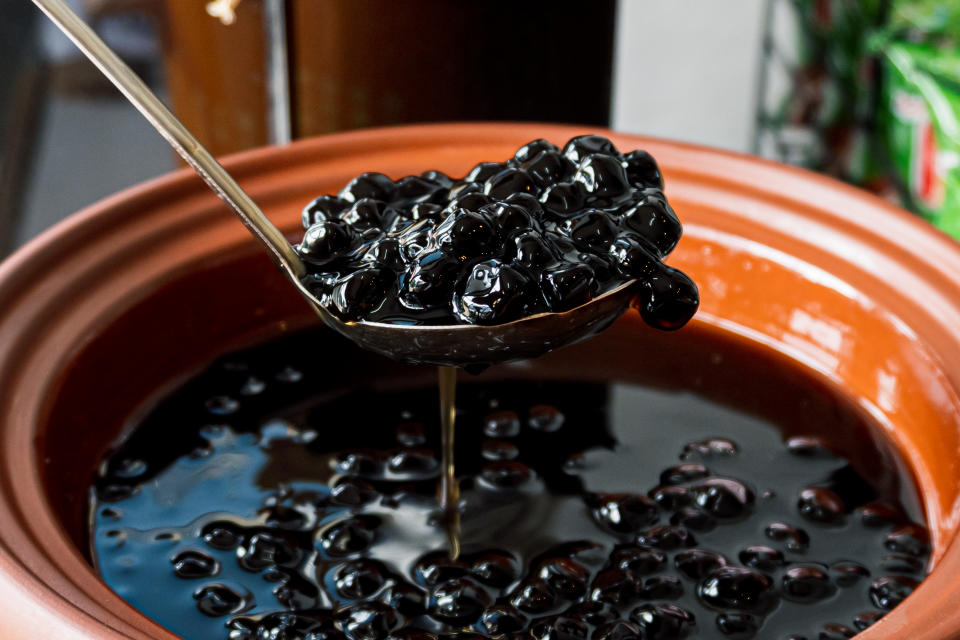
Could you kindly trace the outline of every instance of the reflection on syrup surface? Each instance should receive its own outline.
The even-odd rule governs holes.
[[[523,632],[526,638],[652,638],[841,637],[865,627],[903,599],[924,574],[929,545],[918,519],[908,475],[896,475],[888,453],[861,440],[853,464],[826,451],[816,439],[802,437],[805,419],[811,433],[859,433],[866,427],[859,414],[810,393],[782,422],[790,437],[785,447],[778,425],[686,391],[602,380],[630,379],[601,360],[605,343],[553,356],[549,382],[530,363],[465,379],[458,393],[457,459],[462,501],[461,556],[452,561],[436,504],[440,444],[433,371],[411,369],[408,378],[377,379],[379,360],[341,344],[326,334],[298,336],[224,359],[157,405],[104,465],[95,489],[92,537],[94,560],[107,583],[135,606],[185,638],[286,639],[421,637],[412,630],[441,634],[470,632],[493,636]],[[754,370],[718,368],[697,386],[716,399],[725,375],[744,393],[778,383],[773,369],[759,381]],[[587,382],[561,379],[565,358],[577,359]],[[760,362],[714,344],[715,353],[730,362]],[[340,349],[346,357],[332,368],[330,355]],[[770,419],[769,402],[751,404]]]

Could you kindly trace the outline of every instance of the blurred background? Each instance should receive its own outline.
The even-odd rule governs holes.
[[[768,157],[833,175],[901,204],[960,238],[960,0],[523,0],[450,1],[429,0],[70,0],[71,4],[172,107],[174,111],[217,155],[329,132],[400,123],[459,120],[526,120],[567,122],[694,142]],[[0,255],[5,254],[69,214],[113,192],[178,167],[167,145],[28,0],[0,0]]]

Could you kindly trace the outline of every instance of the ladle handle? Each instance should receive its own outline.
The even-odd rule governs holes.
[[[232,207],[245,226],[267,249],[276,264],[292,278],[298,281],[305,273],[304,265],[286,239],[228,173],[142,81],[63,0],[32,0],[54,22],[125,96],[222,200]]]

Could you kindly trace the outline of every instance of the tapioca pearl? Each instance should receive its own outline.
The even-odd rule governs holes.
[[[924,560],[910,556],[895,554],[889,554],[882,557],[880,563],[880,567],[884,572],[891,573],[910,573],[919,574],[923,572],[925,565]]]
[[[703,579],[718,569],[728,564],[726,558],[721,554],[703,549],[691,549],[678,553],[674,558],[674,565],[681,574],[693,580]]]
[[[870,597],[875,606],[888,611],[898,605],[912,593],[919,584],[917,580],[904,576],[885,576],[874,580],[870,587],[869,592]]]
[[[619,618],[619,613],[613,606],[608,603],[589,600],[584,600],[573,604],[563,612],[566,617],[574,617],[582,620],[593,626],[599,626]]]
[[[198,611],[210,617],[220,617],[239,612],[248,607],[251,603],[252,597],[248,594],[243,594],[232,588],[223,584],[209,584],[198,589],[193,595]]]
[[[432,450],[424,448],[408,449],[399,452],[390,457],[387,466],[390,471],[394,473],[405,474],[431,474],[439,469],[439,462],[436,458]]]
[[[426,610],[426,596],[423,591],[401,580],[394,578],[394,582],[383,591],[379,598],[384,603],[404,616],[415,617],[424,614]]]
[[[610,155],[616,157],[620,155],[613,143],[605,137],[593,134],[588,134],[575,137],[569,140],[563,148],[563,154],[573,162],[578,163],[584,158],[592,154],[598,153]]]
[[[726,637],[732,640],[748,640],[755,637],[760,627],[761,622],[754,616],[746,613],[730,612],[718,614],[715,621],[717,629]]]
[[[752,612],[764,612],[773,607],[778,600],[773,580],[767,575],[750,569],[728,566],[719,569],[698,585],[697,594],[701,602],[708,607]]]
[[[884,541],[884,547],[890,551],[919,558],[924,558],[930,554],[930,539],[928,530],[924,527],[912,523],[898,527],[888,534]]]
[[[855,628],[862,631],[871,626],[884,617],[885,612],[873,611],[868,611],[857,614],[854,618],[853,622]]]
[[[583,183],[589,194],[598,198],[617,199],[626,194],[631,189],[620,157],[601,153],[597,153],[586,156],[579,161],[578,168],[573,180]]]
[[[857,509],[860,518],[860,522],[865,526],[871,528],[878,528],[892,526],[902,522],[905,518],[901,509],[883,501],[875,501],[864,505]]]
[[[432,551],[420,557],[415,563],[412,570],[412,576],[415,582],[427,587],[434,587],[440,584],[465,576],[470,572],[470,566],[464,562],[452,559],[446,551]]]
[[[845,625],[834,623],[825,625],[819,635],[819,640],[841,640],[854,637],[858,632]]]
[[[859,563],[851,561],[841,561],[833,564],[830,568],[830,572],[833,577],[833,581],[839,586],[845,588],[853,586],[859,583],[862,579],[870,576],[870,572],[868,568]]]
[[[210,413],[217,416],[225,416],[234,414],[240,409],[240,403],[235,398],[225,395],[217,395],[206,400],[205,405],[206,410]]]
[[[590,633],[588,625],[579,619],[562,616],[558,616],[535,623],[528,634],[535,640],[587,640]]]
[[[522,614],[509,604],[495,604],[484,611],[477,626],[488,636],[500,636],[511,633],[522,631],[527,628],[529,622],[527,617]]]
[[[739,452],[739,447],[735,442],[726,438],[716,437],[695,441],[689,442],[685,444],[680,455],[681,459],[688,459],[695,456],[704,458],[719,457],[731,457],[735,455]]]
[[[590,578],[590,571],[580,563],[568,557],[556,557],[544,560],[539,564],[537,576],[544,581],[561,597],[567,600],[576,600],[582,597],[586,593]]]
[[[808,549],[810,541],[809,536],[803,529],[797,528],[785,523],[779,522],[773,522],[765,528],[765,535],[770,539],[774,541],[783,543],[786,549],[793,552],[800,553],[804,552]]]
[[[350,475],[357,475],[369,477],[379,477],[383,475],[384,467],[384,460],[382,455],[378,452],[359,450],[348,451],[338,454],[336,462],[337,470],[342,473]]]
[[[779,551],[770,547],[760,545],[756,545],[745,548],[738,555],[739,560],[744,566],[764,572],[774,572],[785,564],[785,560],[783,554]]]
[[[520,578],[520,564],[514,555],[509,552],[501,550],[489,550],[469,555],[464,559],[470,566],[470,572],[474,579],[482,584],[500,589],[505,588]]]
[[[647,152],[643,150],[636,150],[624,155],[623,164],[630,184],[642,188],[655,188],[662,189],[664,185],[661,172],[654,158]]]
[[[823,487],[807,487],[800,491],[797,502],[797,508],[803,517],[814,522],[825,524],[843,524],[846,507],[843,501],[835,492]]]
[[[220,572],[220,566],[219,562],[209,555],[200,551],[194,550],[186,550],[179,553],[170,560],[173,565],[173,570],[176,576],[185,579],[195,579],[211,577]]]
[[[520,434],[521,425],[519,416],[516,412],[508,410],[503,410],[490,413],[484,418],[483,425],[483,431],[486,436],[493,438],[510,438],[515,437]]]
[[[673,485],[665,485],[656,487],[648,492],[648,496],[652,498],[658,505],[662,509],[668,511],[676,511],[679,509],[690,505],[692,501],[692,497],[689,491],[686,487]]]
[[[337,615],[337,625],[347,636],[351,640],[381,640],[402,625],[402,618],[394,611],[381,602],[362,602],[341,611]]]
[[[175,543],[179,542],[182,538],[181,534],[171,531],[162,531],[162,532],[155,534],[153,538],[157,542],[164,542]]]
[[[500,490],[510,490],[520,488],[532,480],[534,476],[533,471],[526,465],[513,459],[488,462],[482,469],[479,478],[480,483],[486,488]]]
[[[696,622],[695,616],[684,608],[670,604],[643,604],[632,610],[629,615],[630,620],[639,627],[641,640],[653,639],[672,640],[682,640],[687,637],[695,630]]]
[[[147,464],[142,460],[134,458],[128,458],[122,460],[111,469],[112,475],[125,479],[134,479],[143,476],[148,470]]]
[[[313,521],[313,514],[308,514],[301,511],[296,508],[278,504],[261,510],[261,512],[265,518],[265,524],[269,527],[288,530],[301,530],[306,528],[308,524],[312,525]]]
[[[229,640],[255,640],[259,625],[257,621],[243,616],[234,616],[225,623],[225,627],[228,631],[228,636]],[[271,629],[265,629],[269,633]]]
[[[604,624],[595,630],[591,637],[594,640],[639,640],[642,636],[642,632],[638,625],[629,621],[617,620]]]
[[[794,566],[787,569],[782,579],[782,591],[785,598],[794,602],[811,603],[827,599],[835,593],[836,588],[831,582],[827,572],[818,567],[810,566]]]
[[[236,549],[238,563],[243,569],[253,572],[258,572],[270,566],[277,565],[283,565],[290,566],[296,564],[300,558],[301,554],[300,550],[281,537],[268,532],[259,532],[254,534]]]
[[[557,408],[551,405],[541,404],[532,406],[528,410],[527,424],[530,428],[540,432],[549,433],[557,431],[564,425],[565,417]]]
[[[659,509],[653,500],[643,495],[619,493],[617,494],[592,494],[587,497],[587,504],[592,507],[592,514],[596,523],[603,528],[615,534],[629,534],[638,532],[642,528],[655,523],[659,518]]]
[[[116,508],[105,508],[100,511],[100,517],[113,521],[117,521],[122,519],[123,515],[123,510]]]
[[[328,525],[319,532],[318,539],[321,548],[329,555],[333,557],[343,557],[364,551],[371,545],[375,537],[375,530],[380,523],[379,517],[371,516],[357,516]]]
[[[245,396],[255,396],[261,394],[266,388],[266,382],[260,378],[255,376],[249,376],[244,382],[239,391],[240,395]]]
[[[478,620],[486,608],[492,604],[492,599],[484,588],[469,578],[457,578],[439,585],[431,593],[427,609],[429,615],[435,619],[448,623],[461,625],[470,624]]]
[[[648,600],[671,600],[681,598],[684,591],[682,583],[677,577],[668,575],[662,575],[645,578],[641,585],[638,584],[637,593],[640,598]]]
[[[705,466],[695,463],[686,463],[666,468],[660,475],[660,485],[678,485],[683,484],[704,478],[710,475],[709,471]]]
[[[319,603],[319,588],[313,583],[294,571],[286,569],[287,573],[282,583],[273,590],[274,596],[279,603],[287,609],[301,611],[315,609]]]
[[[590,587],[589,597],[593,600],[608,603],[616,606],[628,604],[638,597],[638,585],[629,572],[618,568],[609,568],[601,571],[596,575]]]
[[[649,575],[663,570],[667,564],[667,555],[661,551],[634,545],[619,545],[611,552],[609,560],[612,566],[625,570],[633,577]]]
[[[426,443],[425,427],[422,422],[405,422],[398,425],[396,429],[396,439],[399,444],[406,447],[419,447]]]
[[[516,458],[519,454],[519,449],[513,443],[503,440],[488,440],[483,441],[481,454],[484,459],[491,460],[511,460]]]
[[[386,568],[379,562],[366,558],[362,558],[345,563],[336,569],[335,582],[337,593],[342,596],[349,599],[362,599],[372,595],[382,588],[387,578]]]
[[[639,532],[634,542],[638,545],[669,551],[696,545],[696,541],[692,533],[682,526],[666,525],[658,525]]]
[[[685,507],[676,511],[670,518],[670,524],[674,525],[683,526],[690,530],[705,533],[713,530],[717,525],[716,519],[712,516],[699,509]]]
[[[818,438],[810,436],[794,436],[785,441],[784,446],[789,453],[798,457],[818,459],[831,459],[836,456],[824,445],[823,441]]]
[[[205,543],[212,548],[220,550],[232,550],[242,541],[243,534],[239,527],[233,523],[225,521],[215,521],[204,526],[201,532],[201,536]]]
[[[554,152],[559,151],[559,147],[541,138],[532,141],[520,147],[516,152],[513,158],[514,162],[522,164],[535,158],[541,153],[547,151]]]
[[[529,614],[538,615],[544,614],[556,608],[560,602],[557,594],[545,581],[536,578],[523,581],[511,594],[510,601],[519,611]]]
[[[329,637],[333,635],[340,635],[334,627],[332,621],[329,617],[320,615],[316,616],[300,612],[274,612],[263,616],[254,626],[254,631],[249,640],[259,640],[264,637],[273,640],[296,640],[302,638],[314,638]],[[234,635],[229,635],[230,640],[234,640]]]
[[[372,485],[360,479],[349,477],[343,477],[337,481],[336,485],[331,490],[330,499],[333,504],[351,507],[359,507],[371,503],[380,495]]]
[[[746,517],[752,510],[755,499],[752,490],[740,481],[731,478],[711,477],[690,488],[697,506],[719,520],[737,520]]]

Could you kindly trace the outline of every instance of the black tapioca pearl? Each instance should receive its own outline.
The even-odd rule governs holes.
[[[492,438],[512,438],[519,435],[521,426],[519,415],[515,411],[507,410],[503,410],[490,413],[484,418],[483,425],[483,430],[485,435]]]
[[[540,220],[543,216],[543,208],[541,203],[537,197],[527,193],[514,193],[503,199],[503,204],[518,206],[525,210],[534,220]]]
[[[532,470],[526,465],[518,461],[512,460],[489,461],[481,470],[480,477],[484,485],[490,488],[505,490],[520,488],[532,479],[534,475]]]
[[[470,269],[463,282],[462,289],[458,287],[454,297],[454,313],[463,320],[476,324],[495,324],[515,319],[523,315],[528,304],[532,301],[531,292],[531,280],[520,271],[496,259],[492,259],[476,264]]]
[[[304,529],[310,521],[310,516],[295,508],[279,504],[275,504],[260,511],[265,517],[265,522],[268,527],[293,531]]]
[[[429,220],[435,222],[440,222],[443,218],[443,207],[438,204],[427,202],[422,202],[412,206],[409,211],[409,218],[414,221]]]
[[[372,243],[363,255],[360,260],[366,263],[394,271],[399,271],[403,269],[405,261],[404,256],[399,239],[395,238],[385,237],[373,243]]]
[[[695,616],[685,609],[675,605],[667,604],[646,604],[633,609],[629,615],[630,620],[638,626],[641,632],[640,636],[641,640],[653,639],[664,640],[682,640],[690,635],[696,625]]]
[[[369,476],[378,476],[382,475],[384,467],[384,460],[382,455],[378,452],[367,450],[353,450],[341,452],[337,455],[336,464],[338,470],[342,473],[350,475]]]
[[[773,581],[769,576],[750,569],[728,566],[719,569],[699,584],[697,595],[704,605],[718,609],[726,609],[751,612],[763,612],[768,610],[778,601]]]
[[[417,449],[409,449],[401,451],[393,455],[388,462],[388,468],[392,473],[404,474],[431,475],[439,469],[439,462],[431,449],[421,448]]]
[[[541,226],[524,207],[500,201],[484,207],[478,212],[488,217],[493,222],[500,238],[507,238],[516,234],[539,230]]]
[[[588,640],[590,631],[589,627],[581,620],[564,616],[558,616],[538,622],[531,628],[529,635],[535,640]]]
[[[820,640],[841,640],[854,637],[858,632],[845,625],[835,623],[825,624],[817,639]]]
[[[347,636],[351,640],[381,640],[401,626],[402,620],[400,616],[386,605],[379,602],[372,601],[361,603],[340,611],[337,615],[337,625]]]
[[[659,510],[655,502],[646,496],[640,495],[619,493],[621,494],[593,494],[588,497],[588,505],[592,507],[592,514],[596,522],[602,527],[613,533],[624,534],[636,533],[641,529],[654,523],[659,519]]]
[[[274,612],[263,616],[255,626],[255,633],[251,636],[250,640],[265,638],[272,640],[296,640],[308,638],[336,638],[341,634],[335,629],[331,618],[319,615],[308,615],[302,612]],[[234,636],[230,635],[230,640],[234,640]]]
[[[541,191],[528,172],[522,169],[514,168],[508,168],[488,178],[484,185],[484,193],[495,199],[501,200],[515,193],[528,193],[535,196]]]
[[[274,596],[280,605],[290,610],[302,611],[316,609],[319,603],[319,590],[315,583],[306,579],[297,572],[288,569],[288,574],[281,584],[274,589]]]
[[[919,584],[917,580],[904,576],[885,576],[874,580],[870,587],[869,592],[870,597],[875,606],[888,611],[898,605],[912,593]]]
[[[420,177],[445,189],[449,189],[454,184],[454,180],[441,171],[435,170],[429,170],[421,173]]]
[[[888,534],[884,541],[884,547],[890,551],[919,558],[925,558],[930,552],[930,541],[928,529],[913,523],[898,527]]]
[[[438,253],[434,238],[433,232],[436,225],[435,221],[430,219],[405,226],[398,232],[390,235],[398,240],[402,259],[405,263],[410,262],[419,264],[426,258]]]
[[[786,440],[785,445],[786,450],[793,455],[800,457],[816,459],[831,459],[835,458],[833,452],[828,449],[820,439],[812,436],[794,436]]]
[[[610,553],[610,565],[625,570],[634,578],[659,572],[665,568],[667,563],[667,557],[662,551],[634,545],[619,545]]]
[[[581,182],[557,182],[546,188],[540,196],[540,200],[544,210],[557,217],[564,218],[571,216],[583,208],[588,194]]]
[[[483,183],[495,175],[507,169],[507,164],[496,162],[480,162],[471,169],[464,178],[465,181],[479,183]]]
[[[510,597],[510,602],[521,612],[534,615],[541,615],[557,608],[560,601],[555,591],[542,579],[535,578],[523,581],[513,592]]]
[[[233,523],[225,521],[217,521],[206,524],[202,530],[201,535],[205,543],[211,547],[220,550],[232,550],[242,541],[243,535],[238,526]]]
[[[829,489],[822,487],[807,487],[800,491],[798,498],[797,507],[801,515],[809,520],[823,524],[842,524],[846,507],[842,499],[835,493]]]
[[[718,569],[727,565],[727,560],[722,554],[702,549],[691,549],[678,553],[674,558],[674,565],[681,574],[694,580],[699,580],[708,576]]]
[[[566,262],[543,270],[540,274],[540,281],[543,291],[552,311],[561,312],[577,307],[589,301],[597,290],[597,283],[594,271],[588,265]]]
[[[210,577],[216,575],[220,570],[220,566],[219,562],[209,555],[200,551],[192,550],[186,550],[179,553],[170,560],[174,568],[174,572],[178,577],[186,579],[196,579]]]
[[[670,519],[670,524],[683,526],[692,531],[705,532],[713,530],[717,525],[717,520],[712,516],[697,508],[682,507],[673,514]]]
[[[683,594],[683,586],[680,580],[674,576],[664,575],[648,577],[644,579],[641,586],[638,583],[637,593],[640,598],[648,600],[671,600],[680,598]]]
[[[462,258],[460,259],[492,256],[498,245],[496,230],[491,220],[486,216],[480,213],[461,208],[452,213],[437,226],[433,233],[438,247],[447,255]]]
[[[696,541],[692,533],[682,526],[666,525],[657,525],[639,533],[634,541],[639,545],[669,551],[696,545]]]
[[[919,558],[904,555],[894,554],[882,556],[880,563],[880,567],[884,572],[895,573],[914,573],[918,574],[923,572],[925,562]]]
[[[897,507],[883,501],[875,501],[864,505],[857,509],[860,518],[860,522],[866,527],[873,528],[888,527],[902,522],[906,519],[902,510]]]
[[[423,176],[406,176],[395,183],[394,202],[419,203],[428,201],[438,196],[442,196],[449,187],[449,184],[445,186],[437,181]]]
[[[477,621],[485,610],[492,602],[490,595],[479,585],[468,578],[456,578],[440,585],[431,592],[427,610],[430,616],[443,622],[460,625],[471,624]]]
[[[474,554],[465,559],[470,565],[470,573],[479,583],[502,590],[520,578],[520,566],[513,554],[502,550],[490,550]]]
[[[584,158],[590,155],[600,153],[615,156],[620,156],[619,152],[610,140],[604,137],[597,135],[581,135],[573,138],[567,142],[563,149],[563,154],[575,163],[578,163]]]
[[[616,238],[617,232],[616,226],[608,213],[595,209],[588,209],[582,213],[565,221],[563,227],[573,243],[579,248],[583,250],[599,252],[606,252]]]
[[[270,566],[278,565],[291,566],[299,561],[301,554],[298,548],[289,541],[278,535],[261,531],[250,536],[236,551],[239,565],[244,569],[253,572],[258,572]]]
[[[533,430],[545,433],[552,433],[559,430],[564,424],[565,418],[562,412],[553,405],[539,404],[529,407],[527,414],[527,425]]]
[[[782,591],[785,598],[792,601],[804,603],[810,603],[820,601],[830,597],[835,593],[836,588],[831,582],[827,572],[818,567],[808,566],[795,566],[787,569],[782,580]]]
[[[561,597],[567,600],[578,600],[586,593],[590,577],[590,571],[580,563],[568,557],[556,557],[541,561],[538,570],[538,577],[546,582]]]
[[[220,416],[232,415],[238,411],[241,403],[231,396],[225,395],[217,395],[208,398],[204,404],[207,411],[213,415]]]
[[[588,155],[580,160],[574,180],[583,183],[588,193],[594,196],[602,198],[619,198],[627,193],[630,188],[625,170],[619,157],[609,155],[602,153]]]
[[[866,567],[859,563],[851,561],[836,562],[830,567],[830,571],[833,577],[833,581],[839,586],[845,588],[853,586],[859,583],[862,579],[870,576],[870,571]]]
[[[379,231],[384,225],[384,217],[388,208],[385,202],[368,198],[362,198],[352,204],[340,214],[339,218],[358,231],[361,231],[373,228]],[[395,211],[392,215],[396,215]]]
[[[788,524],[780,522],[773,522],[765,528],[765,535],[770,539],[777,542],[782,542],[787,550],[799,553],[805,552],[809,546],[809,535],[802,529],[793,527]]]
[[[398,425],[396,431],[397,442],[403,446],[414,447],[423,445],[426,441],[425,428],[423,422],[405,422]]]
[[[368,172],[358,176],[349,182],[339,195],[340,199],[352,203],[364,198],[370,198],[383,201],[392,201],[396,192],[396,185],[390,178],[381,173]]]
[[[515,235],[507,241],[513,245],[508,247],[508,254],[513,263],[527,269],[538,269],[554,263],[560,259],[560,252],[544,235],[536,231],[526,231]]]
[[[694,497],[695,503],[702,509],[719,520],[736,520],[746,517],[752,510],[755,500],[752,490],[743,483],[732,478],[712,477],[690,488]]]
[[[352,507],[360,507],[373,501],[380,495],[373,486],[368,483],[358,479],[349,477],[344,477],[337,481],[336,485],[331,490],[330,500],[334,504]]]
[[[474,189],[464,189],[445,209],[445,214],[453,214],[462,209],[474,213],[479,212],[488,206],[496,203],[497,199],[489,195],[482,193],[482,186],[477,184],[473,184]]]
[[[524,145],[518,149],[514,155],[513,159],[514,163],[523,164],[535,158],[540,154],[544,152],[557,152],[560,148],[544,139],[536,139]]]
[[[656,273],[642,281],[635,305],[645,322],[651,326],[666,331],[676,330],[683,327],[692,318],[699,306],[699,291],[695,283],[684,273],[667,265],[660,264]]]
[[[542,188],[559,182],[568,180],[576,173],[577,166],[558,151],[547,150],[540,153],[534,158],[522,165],[537,185]]]
[[[611,605],[607,603],[590,600],[584,600],[573,604],[563,612],[566,617],[574,617],[594,626],[599,626],[612,621],[619,617],[618,611]]]
[[[328,195],[324,195],[315,199],[303,209],[301,221],[302,225],[305,230],[316,224],[325,220],[338,219],[340,215],[350,204],[346,201],[334,196]]]
[[[682,225],[660,189],[645,189],[634,201],[620,209],[621,221],[621,228],[638,234],[654,247],[659,257],[668,255],[674,248],[682,236]]]
[[[516,458],[519,454],[519,450],[513,443],[502,440],[485,440],[482,446],[482,457],[488,460],[511,460]]]
[[[760,627],[760,622],[753,616],[747,613],[729,612],[719,614],[716,618],[716,627],[723,635],[734,640],[748,640],[755,637]]]
[[[392,609],[407,617],[415,617],[426,613],[426,597],[423,591],[403,581],[392,583],[381,595],[381,600]]]
[[[735,442],[726,438],[715,437],[702,440],[689,442],[684,445],[680,458],[684,459],[688,459],[694,456],[706,458],[717,457],[730,457],[735,455],[739,452],[739,448]]]
[[[508,604],[495,604],[484,611],[480,619],[479,626],[483,632],[490,636],[501,636],[512,633],[522,631],[528,627],[528,618]]]
[[[648,494],[661,508],[667,511],[676,511],[691,504],[692,498],[689,491],[686,487],[674,485],[668,485],[655,487]]]
[[[311,226],[306,232],[301,242],[297,247],[298,254],[307,262],[313,265],[322,266],[345,255],[353,248],[357,238],[356,232],[346,223],[340,220],[323,220]]]
[[[693,463],[686,463],[666,468],[660,475],[660,481],[661,485],[676,485],[683,484],[704,478],[710,475],[709,471],[704,465]]]
[[[193,594],[198,610],[209,617],[219,617],[240,612],[249,605],[248,597],[223,584],[210,584],[202,587]]]
[[[783,566],[785,563],[784,555],[779,551],[770,547],[757,545],[748,547],[740,552],[738,558],[743,565],[750,568],[765,572],[772,572]]]
[[[590,587],[589,598],[595,601],[604,602],[617,606],[628,604],[638,597],[638,585],[629,572],[618,568],[609,568],[601,571],[596,575]]]
[[[643,637],[641,629],[634,623],[622,620],[616,620],[604,624],[595,630],[592,636],[592,640],[639,640]]]
[[[439,251],[434,251],[420,256],[407,272],[403,285],[404,303],[413,308],[434,308],[450,303],[454,288],[460,276],[463,266],[458,259],[447,257]]]
[[[385,583],[387,578],[386,568],[379,562],[364,558],[342,564],[336,571],[335,578],[336,590],[341,596],[351,599],[362,599],[372,595],[381,589]]]
[[[854,625],[857,629],[862,631],[871,626],[884,617],[885,613],[877,611],[868,611],[857,614],[854,618]]]
[[[378,268],[370,268],[355,271],[341,279],[334,285],[331,295],[332,308],[339,317],[350,320],[360,320],[377,310],[391,294],[391,287],[392,281],[389,274],[386,270]]]
[[[624,155],[623,162],[628,181],[637,188],[655,188],[662,189],[664,185],[662,175],[658,165],[654,158],[647,152],[643,150],[636,150]]]
[[[367,549],[375,538],[375,530],[379,523],[379,519],[373,516],[356,516],[327,526],[321,530],[318,540],[321,547],[328,555],[335,557],[341,557],[361,552]]]
[[[434,587],[441,584],[467,575],[470,570],[469,565],[460,561],[451,559],[445,551],[436,551],[425,554],[413,566],[412,575],[415,582],[427,587]]]
[[[627,278],[647,278],[658,271],[658,260],[651,245],[636,234],[626,233],[617,237],[607,250],[620,274]]]

